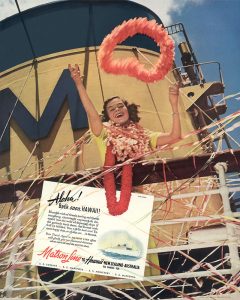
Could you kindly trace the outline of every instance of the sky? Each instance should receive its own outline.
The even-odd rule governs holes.
[[[171,25],[177,23],[183,23],[193,49],[199,63],[213,61],[218,61],[221,66],[225,87],[225,95],[235,94],[240,92],[240,78],[239,74],[240,64],[240,54],[239,56],[240,42],[239,34],[240,22],[239,14],[240,10],[240,0],[136,0],[132,1],[143,5],[149,8],[157,14],[163,22],[165,26]],[[18,12],[15,4],[15,0],[0,0],[0,20]],[[21,11],[35,6],[55,1],[45,0],[18,0]],[[228,99],[228,114],[240,109],[240,95]],[[210,67],[203,67],[203,73],[206,72],[204,75],[212,77],[206,79],[217,81],[219,78],[217,67],[213,65]],[[235,131],[236,138],[240,143],[240,138]]]

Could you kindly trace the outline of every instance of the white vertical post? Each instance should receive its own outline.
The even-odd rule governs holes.
[[[232,275],[235,275],[240,269],[240,260],[238,252],[238,238],[236,233],[232,224],[226,223],[226,230],[229,243],[230,241],[229,247],[229,251],[231,267],[231,271]],[[233,217],[233,213],[231,209],[229,198],[229,190],[226,184],[226,180],[225,173],[227,170],[227,164],[223,162],[219,162],[221,163],[217,163],[214,167],[217,172],[219,177],[220,185],[219,191],[222,198],[223,203],[224,215],[226,216]]]
[[[17,207],[16,205],[14,215],[10,216],[13,221],[11,224],[12,226],[12,233],[14,234],[19,230],[21,225],[21,221],[18,215],[21,211],[22,207],[22,204],[21,197],[23,193],[20,191],[16,191],[16,196],[20,201],[17,202]],[[14,289],[13,287],[14,281],[15,271],[13,268],[12,270],[8,270],[6,276],[5,285],[4,292],[5,290],[5,295],[7,298],[11,298]],[[12,265],[10,264],[15,261],[17,252],[18,250],[18,244],[20,240],[21,239],[19,235],[18,235],[14,241],[14,245],[10,253],[8,261],[8,265]]]

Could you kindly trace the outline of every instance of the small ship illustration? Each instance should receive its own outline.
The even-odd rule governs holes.
[[[135,250],[131,247],[126,244],[119,244],[116,246],[110,247],[102,250],[106,254],[117,255],[126,256],[137,257],[135,258],[140,257],[141,252],[139,251],[141,250]]]

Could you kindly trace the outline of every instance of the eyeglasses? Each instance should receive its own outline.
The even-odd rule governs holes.
[[[107,111],[109,112],[113,112],[117,109],[122,109],[126,107],[123,103],[119,103],[115,105],[109,105],[109,107],[107,107]]]

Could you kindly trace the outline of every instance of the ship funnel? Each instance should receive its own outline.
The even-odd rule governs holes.
[[[191,52],[186,42],[183,42],[179,44],[178,47],[182,56],[181,55],[181,60],[184,67],[186,73],[187,73],[190,80],[193,84],[198,84],[197,78],[196,74],[194,70],[194,61],[193,61]]]

